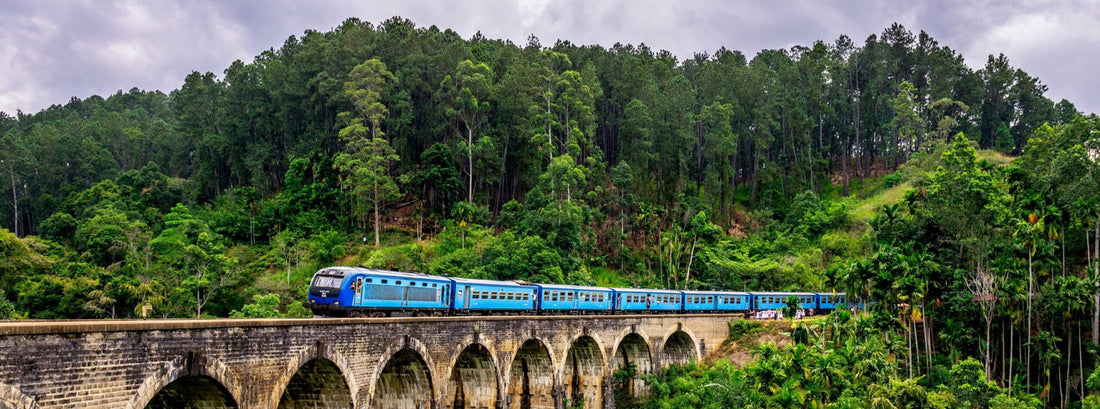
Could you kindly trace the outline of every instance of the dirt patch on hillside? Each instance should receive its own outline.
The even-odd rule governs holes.
[[[780,321],[750,321],[751,325],[759,327],[744,335],[734,336],[724,342],[716,349],[710,352],[704,359],[704,363],[709,365],[720,359],[730,360],[739,369],[756,358],[752,352],[755,347],[768,342],[774,343],[782,347],[788,345],[792,342],[789,336],[791,329],[792,322],[788,320]]]

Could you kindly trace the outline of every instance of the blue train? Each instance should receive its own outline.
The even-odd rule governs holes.
[[[751,313],[755,311],[781,309],[790,295],[798,296],[804,311],[826,312],[849,305],[844,293],[695,291],[597,287],[441,277],[418,273],[399,272],[353,267],[328,267],[315,272],[308,291],[308,304],[316,316],[381,317],[395,315],[435,316],[452,315],[565,314],[682,313]]]

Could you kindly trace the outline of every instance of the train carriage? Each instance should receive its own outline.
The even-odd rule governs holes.
[[[847,307],[851,307],[848,301],[845,293],[818,293],[819,307],[820,310],[828,312],[832,311],[842,306]]]
[[[612,290],[608,288],[550,284],[533,284],[537,289],[538,299],[536,306],[540,313],[610,313],[612,300]]]
[[[318,271],[314,276],[309,292],[310,307],[316,315],[355,316],[384,316],[399,312],[406,312],[440,314],[448,311],[451,283],[448,279],[424,274],[400,272],[350,267],[333,267]]]
[[[817,297],[815,293],[801,292],[752,292],[752,309],[757,311],[762,310],[775,310],[785,308],[787,298],[793,295],[799,297],[799,305],[801,309],[808,310],[818,308],[817,301]]]
[[[614,288],[613,291],[613,312],[617,311],[628,312],[637,312],[641,313],[650,312],[682,312],[683,291],[673,290],[658,290],[642,289]]]
[[[487,313],[496,311],[511,312],[534,311],[536,302],[536,287],[511,281],[503,281],[457,278],[448,278],[453,284],[455,301],[453,310],[457,314],[472,314]]]
[[[716,292],[710,291],[683,291],[683,296],[682,311],[689,313],[696,312],[712,312],[717,310],[717,299]]]
[[[717,301],[716,309],[721,312],[740,312],[749,311],[751,308],[751,297],[750,293],[744,292],[730,292],[716,291]]]

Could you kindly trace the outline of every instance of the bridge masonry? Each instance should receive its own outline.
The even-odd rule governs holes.
[[[353,408],[446,409],[469,408],[559,409],[583,400],[585,408],[613,408],[612,372],[630,363],[642,374],[673,364],[699,360],[727,338],[730,315],[671,315],[667,316],[592,316],[257,320],[181,320],[0,323],[0,409],[85,408],[237,407],[242,408]],[[646,393],[641,381],[632,386],[636,393]]]

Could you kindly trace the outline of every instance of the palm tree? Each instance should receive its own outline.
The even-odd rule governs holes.
[[[1031,340],[1033,316],[1032,308],[1034,293],[1035,295],[1034,281],[1033,258],[1036,252],[1036,241],[1044,230],[1041,217],[1035,212],[1030,212],[1025,218],[1017,221],[1014,237],[1019,237],[1027,247],[1028,259],[1028,278],[1027,303],[1027,349],[1025,361],[1027,368],[1026,383],[1030,385],[1030,374]]]

